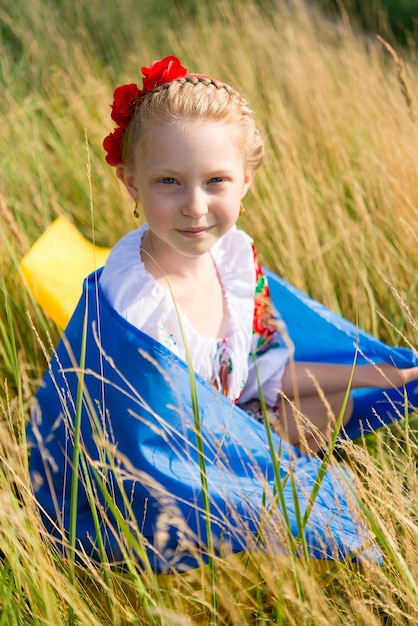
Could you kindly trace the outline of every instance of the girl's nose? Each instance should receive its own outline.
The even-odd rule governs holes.
[[[205,215],[208,211],[208,204],[206,194],[202,190],[196,189],[192,189],[187,195],[184,202],[182,212],[185,215],[195,218]]]

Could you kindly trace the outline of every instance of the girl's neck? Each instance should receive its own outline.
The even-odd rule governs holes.
[[[209,252],[200,256],[194,257],[189,257],[176,253],[174,249],[165,250],[160,246],[156,247],[150,230],[147,230],[143,237],[141,247],[141,259],[147,271],[159,282],[168,280],[177,282],[188,281],[200,281],[208,272],[214,266],[212,258]]]
[[[209,252],[197,257],[186,257],[172,253],[166,256],[161,254],[154,258],[152,241],[147,232],[143,238],[141,250],[141,257],[147,271],[164,287],[169,289],[172,296],[195,330],[203,336],[219,339],[225,336],[228,319],[228,309],[222,285],[213,258]]]

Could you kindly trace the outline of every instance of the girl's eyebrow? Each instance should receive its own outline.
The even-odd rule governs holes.
[[[188,168],[185,172],[182,170],[178,170],[169,165],[160,164],[158,165],[151,165],[144,169],[144,171],[155,172],[162,172],[165,174],[169,173],[172,175],[184,175],[184,173],[188,173]],[[209,169],[205,172],[203,172],[203,176],[211,176],[218,175],[233,174],[235,170],[227,166],[223,167],[222,165],[212,168],[214,169]]]

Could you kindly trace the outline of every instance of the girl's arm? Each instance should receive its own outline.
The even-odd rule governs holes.
[[[287,398],[293,398],[296,394],[300,397],[313,395],[319,387],[325,394],[346,391],[349,384],[352,370],[352,366],[319,363],[299,362],[289,362],[282,380],[282,389]],[[386,389],[402,386],[414,380],[418,380],[418,366],[399,369],[387,363],[383,362],[375,365],[366,365],[356,366],[350,388],[374,387]]]

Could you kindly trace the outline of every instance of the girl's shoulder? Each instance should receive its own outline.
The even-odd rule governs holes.
[[[232,301],[241,302],[246,299],[252,299],[254,293],[256,277],[253,248],[253,241],[249,235],[244,231],[233,226],[212,248],[211,253],[223,286],[226,297],[232,307]]]
[[[147,223],[139,228],[124,235],[113,247],[108,257],[100,278],[101,287],[113,307],[121,313],[128,308],[141,292],[143,296],[154,288],[155,282],[146,270],[141,258],[140,252],[142,239],[148,228]]]
[[[220,239],[215,243],[211,250],[211,254],[220,274],[226,277],[229,275],[234,276],[238,276],[242,274],[248,275],[248,271],[252,272],[254,268],[253,240],[244,230],[239,230],[235,225]]]
[[[224,236],[215,243],[212,249],[214,254],[234,254],[238,252],[247,250],[251,248],[253,244],[253,239],[243,230],[237,228],[237,226],[233,226]]]

